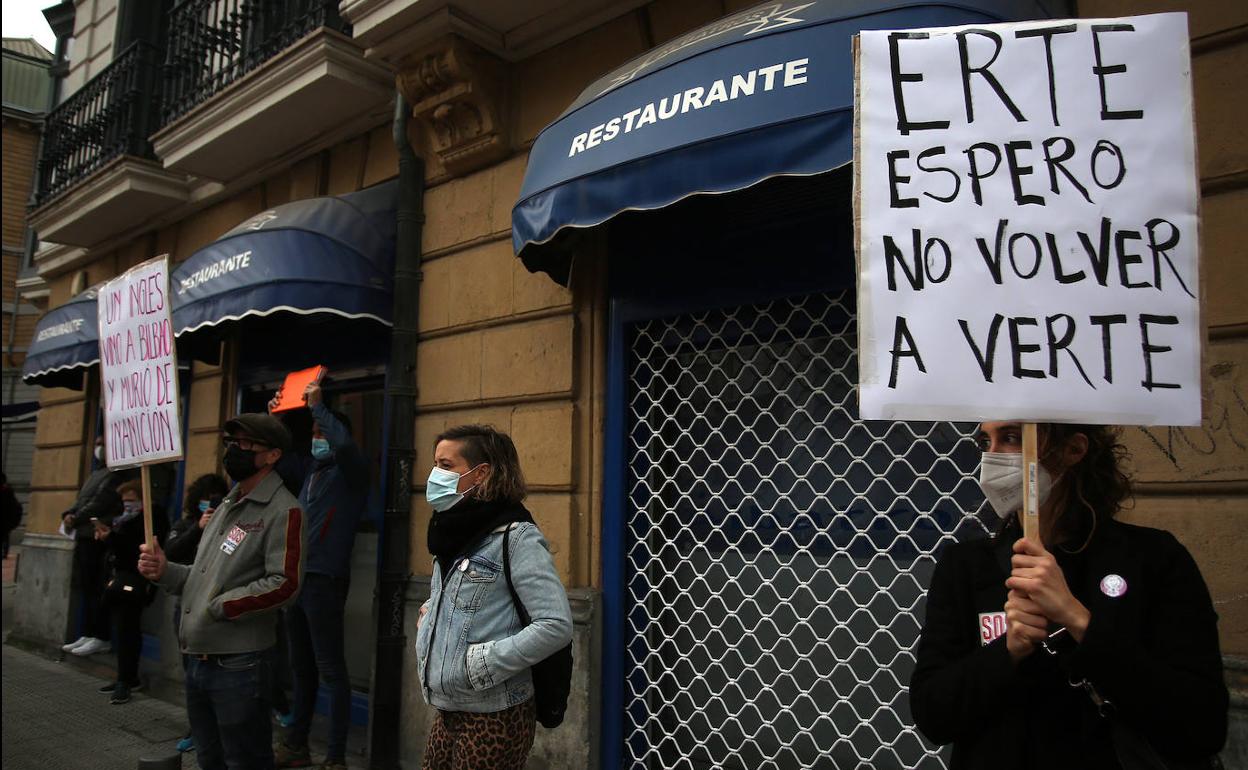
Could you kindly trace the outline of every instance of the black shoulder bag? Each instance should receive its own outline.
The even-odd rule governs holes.
[[[1083,688],[1095,707],[1099,716],[1109,722],[1111,740],[1115,754],[1123,770],[1220,770],[1223,765],[1218,755],[1204,759],[1183,761],[1164,758],[1160,755],[1144,733],[1138,730],[1121,716],[1112,702],[1102,696],[1088,680],[1082,678],[1077,681],[1071,678],[1070,687]],[[1042,643],[1043,649],[1052,656],[1061,656],[1060,648],[1072,643],[1067,629],[1063,627],[1049,635]]]
[[[552,729],[559,726],[564,720],[570,689],[573,665],[572,644],[567,645],[531,667],[537,719],[545,728]],[[503,558],[505,578],[515,607],[522,623],[526,627],[531,624],[531,619],[513,585],[510,567],[509,548],[510,525],[504,530],[503,549]]]

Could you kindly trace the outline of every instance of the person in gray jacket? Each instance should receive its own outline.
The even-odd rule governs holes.
[[[202,537],[192,565],[170,564],[159,547],[142,546],[139,571],[169,592],[181,596],[183,612],[179,633],[180,651],[190,659],[186,668],[187,709],[199,765],[203,770],[273,768],[271,708],[272,651],[277,639],[272,613],[294,600],[302,583],[305,539],[303,513],[273,469],[283,452],[290,450],[291,436],[279,419],[266,414],[244,414],[226,422],[224,467],[236,483],[217,508]]]
[[[435,558],[430,597],[421,608],[416,639],[416,662],[425,700],[439,710],[430,732],[422,766],[427,770],[456,770],[464,766],[480,770],[521,770],[535,738],[536,714],[531,667],[564,647],[571,641],[573,629],[569,603],[545,539],[522,503],[526,490],[516,450],[510,437],[488,426],[466,425],[446,430],[435,441],[435,464],[428,479],[426,497],[434,511],[428,530],[428,547]],[[532,620],[527,626],[521,622],[504,574],[503,544],[505,532],[509,541],[508,556],[513,587]]]

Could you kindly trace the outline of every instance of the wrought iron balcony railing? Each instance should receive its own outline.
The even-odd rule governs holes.
[[[36,206],[51,200],[112,160],[122,155],[154,158],[148,137],[156,130],[159,116],[161,53],[155,46],[139,41],[128,46],[106,67],[51,112],[46,120],[44,146],[39,162],[39,182],[35,197]]]
[[[315,29],[328,27],[349,35],[351,30],[338,13],[338,0],[180,0],[170,12],[161,125],[170,123],[204,102]]]

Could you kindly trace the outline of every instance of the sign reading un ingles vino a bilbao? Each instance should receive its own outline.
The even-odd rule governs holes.
[[[1197,192],[1186,15],[1163,14],[1122,19],[1055,21],[919,30],[862,32],[859,43],[855,198],[859,271],[860,408],[863,419],[1014,420],[1197,426],[1201,419]]]
[[[110,468],[128,467],[183,457],[180,425],[177,359],[172,325],[168,259],[166,255],[142,263],[102,286],[97,297],[101,375],[101,399],[105,412],[105,433],[107,464]]]

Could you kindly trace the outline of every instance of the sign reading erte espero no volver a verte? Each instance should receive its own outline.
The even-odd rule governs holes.
[[[127,467],[183,457],[179,413],[177,359],[172,326],[168,255],[144,262],[102,286],[97,297],[101,376],[101,402],[104,408],[107,465],[111,468]]]
[[[1050,21],[920,30],[862,32],[859,40],[855,196],[859,269],[860,408],[864,419],[1012,419],[1098,423],[1196,425],[1201,419],[1197,192],[1187,23],[1183,13],[1117,19]]]

